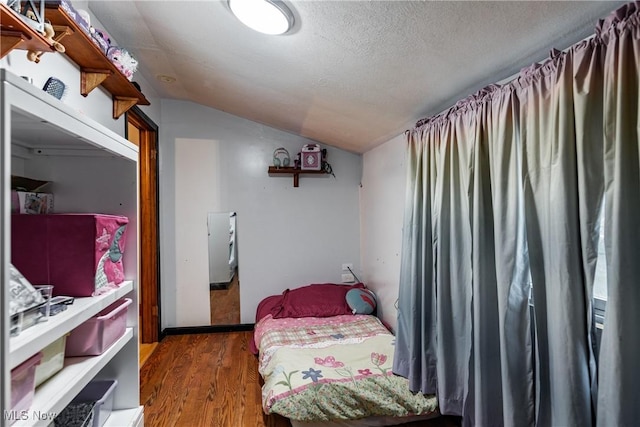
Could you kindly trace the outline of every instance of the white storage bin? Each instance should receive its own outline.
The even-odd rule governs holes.
[[[36,367],[35,376],[35,386],[37,387],[53,376],[63,368],[64,364],[65,350],[65,346],[67,335],[64,335],[46,347],[41,351],[43,356],[40,364]]]

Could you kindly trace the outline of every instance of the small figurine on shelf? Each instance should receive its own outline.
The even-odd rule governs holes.
[[[57,51],[61,53],[64,53],[66,49],[61,43],[54,39],[55,31],[53,27],[50,22],[44,22],[41,33],[50,45]],[[40,62],[40,58],[44,52],[40,51],[28,50],[27,53],[27,59],[33,62],[38,63]],[[38,22],[38,19],[34,11],[30,9],[25,9],[25,16],[34,22]]]
[[[52,46],[57,52],[64,53],[66,50],[64,46],[59,42],[54,39],[55,32],[53,26],[49,23],[44,23],[44,37]],[[44,52],[43,51],[39,51],[27,50],[27,59],[32,62],[39,63],[40,59]]]

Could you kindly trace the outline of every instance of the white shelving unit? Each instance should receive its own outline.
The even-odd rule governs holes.
[[[114,411],[107,421],[107,426],[143,426],[143,409],[139,402],[138,273],[138,148],[128,141],[2,68],[0,72],[0,166],[0,208],[2,212],[0,258],[0,277],[2,281],[0,296],[1,317],[0,361],[2,368],[0,383],[0,426],[10,425],[5,416],[11,409],[11,370],[118,299],[125,297],[133,300],[127,315],[126,334],[100,356],[66,358],[63,369],[36,389],[34,400],[26,417],[15,422],[13,426],[47,426],[51,421],[51,415],[59,413],[92,379],[117,379],[118,385],[114,394]],[[55,212],[100,213],[124,215],[129,218],[126,236],[124,259],[126,281],[116,289],[98,297],[79,298],[66,310],[24,331],[16,337],[10,337],[9,300],[8,286],[11,251],[10,178],[12,174],[51,181]]]

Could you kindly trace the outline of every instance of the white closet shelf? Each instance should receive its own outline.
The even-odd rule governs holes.
[[[23,331],[17,336],[11,337],[9,346],[10,350],[10,369],[14,368],[47,346],[75,328],[133,290],[133,281],[124,281],[118,288],[107,293],[96,297],[76,298],[73,304],[69,305],[66,310],[50,318],[46,321],[33,326]]]
[[[45,426],[92,380],[108,378],[119,381],[114,396],[115,411],[105,425],[141,427],[144,417],[139,394],[138,289],[139,228],[135,219],[139,217],[138,182],[138,147],[115,132],[77,110],[80,105],[71,106],[53,97],[3,67],[0,71],[0,128],[0,157],[3,162],[0,187],[3,220],[0,226],[0,232],[3,236],[3,248],[0,252],[0,267],[7,282],[12,248],[5,237],[10,236],[11,216],[9,200],[11,170],[25,174],[36,170],[40,179],[55,182],[56,208],[63,212],[93,213],[104,212],[125,216],[131,220],[127,228],[127,251],[124,256],[128,280],[116,289],[98,297],[78,298],[65,311],[23,331],[17,337],[10,337],[10,319],[6,309],[0,322],[0,358],[3,362],[0,367],[0,412],[11,417],[20,417],[14,425]],[[129,297],[134,302],[127,310],[125,335],[99,356],[80,358],[66,358],[63,369],[36,389],[31,407],[23,414],[10,414],[12,389],[11,370],[68,333],[122,297]],[[8,307],[9,288],[5,286],[0,291],[0,306]],[[82,109],[92,105],[92,101],[82,102]],[[127,103],[116,100],[113,105]]]
[[[26,414],[27,419],[16,422],[13,426],[48,426],[54,417],[61,412],[71,401],[96,375],[133,337],[133,328],[127,328],[125,334],[103,353],[98,356],[65,358],[63,369],[36,389],[33,402]]]
[[[120,427],[124,426],[141,427],[144,425],[143,412],[143,406],[131,409],[115,410],[110,415],[105,422],[104,427]]]

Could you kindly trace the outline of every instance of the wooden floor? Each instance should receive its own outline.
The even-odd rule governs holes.
[[[240,323],[240,310],[239,275],[236,271],[228,289],[216,290],[210,290],[211,325],[234,325]]]
[[[164,426],[263,427],[291,427],[288,419],[275,415],[267,416],[263,414],[261,404],[261,391],[256,357],[247,351],[252,332],[232,332],[225,333],[182,335],[168,336],[158,345],[140,371],[141,385],[141,402],[144,406],[145,427]],[[457,421],[446,417],[440,417],[431,421],[402,424],[406,427],[456,427]]]
[[[232,427],[256,426],[285,427],[290,425],[286,419],[278,416],[263,416],[256,358],[247,350],[251,332],[226,333],[168,336],[160,343],[141,370],[141,402],[144,406],[145,427],[162,426],[199,426]]]

